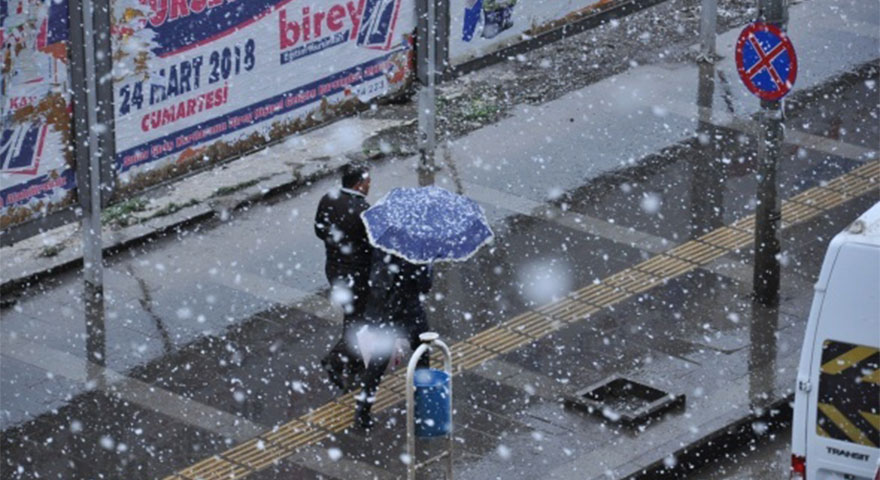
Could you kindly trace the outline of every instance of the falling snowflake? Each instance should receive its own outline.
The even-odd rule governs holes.
[[[337,461],[341,459],[343,455],[341,450],[338,448],[333,447],[328,449],[327,453],[329,458],[333,461]]]

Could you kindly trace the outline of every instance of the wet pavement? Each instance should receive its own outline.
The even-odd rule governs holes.
[[[777,312],[754,311],[750,301],[752,252],[748,246],[726,249],[711,247],[710,256],[642,291],[627,289],[613,302],[600,303],[588,290],[619,272],[635,272],[651,258],[754,213],[755,150],[747,119],[758,101],[715,87],[712,123],[699,124],[695,115],[697,68],[670,65],[667,78],[687,81],[647,88],[665,73],[655,67],[635,69],[541,107],[518,107],[517,114],[448,146],[435,182],[478,199],[486,209],[498,239],[469,263],[438,267],[430,304],[429,321],[449,344],[465,345],[475,334],[538,309],[550,325],[518,348],[494,351],[455,377],[456,470],[458,478],[623,478],[664,459],[674,465],[677,449],[761,408],[777,403],[791,392],[803,328],[824,249],[831,237],[878,199],[877,181],[857,195],[813,213],[808,220],[783,230],[783,298]],[[397,478],[404,472],[402,396],[376,414],[381,425],[368,439],[341,426],[311,421],[312,441],[259,441],[254,449],[276,462],[256,472],[229,450],[258,436],[266,438],[328,405],[348,405],[326,382],[318,361],[337,339],[342,315],[324,300],[323,253],[310,228],[315,204],[333,182],[328,181],[120,254],[108,260],[106,337],[94,338],[84,325],[78,274],[69,272],[40,285],[1,315],[0,386],[3,478],[163,478],[213,456],[250,478]],[[792,100],[786,123],[793,131],[780,164],[780,196],[785,199],[878,164],[877,33],[822,40],[855,43],[835,64],[814,68],[805,60],[802,92]],[[686,407],[640,429],[630,429],[564,407],[562,396],[616,374],[688,397]],[[850,18],[877,19],[877,5],[837,2],[822,8],[810,2],[794,8],[792,22],[809,17],[816,32],[836,32],[834,8],[854,9]],[[392,159],[375,167],[373,202],[392,187],[419,184],[413,159]],[[547,313],[544,307],[562,302],[569,308],[597,305],[589,316]],[[624,84],[646,93],[613,103],[609,96]],[[424,442],[419,460],[438,454],[442,446]],[[610,143],[628,131],[641,141]],[[438,464],[425,466],[427,479],[437,477]]]
[[[698,480],[733,480],[766,479],[782,479],[789,475],[791,458],[791,428],[786,428],[766,435],[759,441],[745,445],[740,449],[728,453],[713,465],[704,468],[694,473],[691,478]]]

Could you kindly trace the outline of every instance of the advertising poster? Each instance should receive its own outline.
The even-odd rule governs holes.
[[[113,4],[114,81],[116,134],[116,169],[121,186],[137,186],[170,176],[202,162],[235,154],[318,122],[356,100],[363,101],[401,89],[409,73],[415,18],[414,0],[116,0]]]
[[[0,135],[0,229],[43,215],[55,208],[74,201],[75,171],[72,153],[67,148],[69,144],[71,107],[67,63],[68,16],[67,3],[50,0],[1,0],[0,5],[0,88],[2,128]]]
[[[472,59],[486,55],[568,22],[608,4],[612,0],[563,0],[559,1],[541,0],[451,0],[450,13],[450,60],[453,65],[459,65]]]

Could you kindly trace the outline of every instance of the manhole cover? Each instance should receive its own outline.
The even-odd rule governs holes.
[[[659,389],[621,377],[614,376],[587,388],[578,391],[574,394],[566,396],[565,405],[601,416],[610,421],[630,425],[643,424],[665,412],[674,409],[684,407],[686,399],[684,394],[674,395]]]

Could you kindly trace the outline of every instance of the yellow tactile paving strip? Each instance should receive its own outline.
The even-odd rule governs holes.
[[[455,375],[475,367],[492,358],[531,343],[558,330],[567,324],[582,320],[607,307],[657,286],[751,243],[754,235],[754,216],[749,216],[693,240],[686,242],[643,262],[569,294],[561,299],[487,329],[451,346]],[[181,480],[238,479],[269,466],[296,452],[300,448],[319,442],[334,432],[340,432],[351,425],[353,413],[353,394],[348,394],[257,437],[169,476],[165,480]],[[782,207],[782,228],[808,220],[851,199],[873,191],[879,193],[880,163],[874,160],[825,184],[802,192],[785,202]],[[404,400],[403,370],[384,379],[373,410],[379,412]]]

